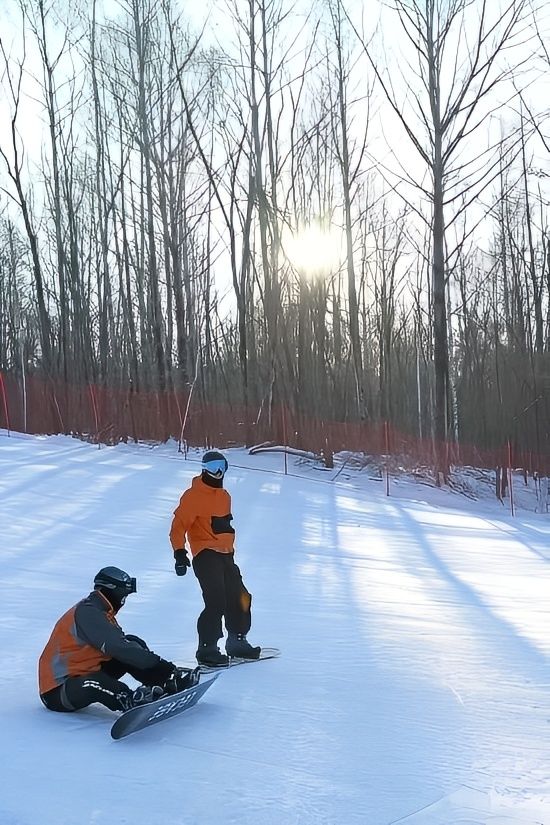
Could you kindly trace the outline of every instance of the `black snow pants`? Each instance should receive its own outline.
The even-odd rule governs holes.
[[[222,617],[225,621],[226,631],[237,634],[247,634],[251,626],[251,603],[252,597],[244,585],[239,567],[235,563],[233,553],[223,553],[210,549],[203,549],[193,559],[193,569],[200,584],[205,606],[198,618],[197,625],[199,644],[214,644],[223,636]]]

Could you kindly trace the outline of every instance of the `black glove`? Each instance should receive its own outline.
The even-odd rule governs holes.
[[[174,694],[198,684],[200,677],[200,668],[198,667],[192,670],[187,668],[176,667],[174,671],[164,685],[164,690],[169,694]]]
[[[159,658],[159,662],[155,665],[145,669],[141,672],[140,677],[144,684],[151,685],[149,686],[156,685],[162,686],[177,669],[175,664],[160,657]]]
[[[174,550],[175,567],[175,571],[177,576],[183,576],[186,574],[187,570],[191,563],[188,557],[185,549]]]

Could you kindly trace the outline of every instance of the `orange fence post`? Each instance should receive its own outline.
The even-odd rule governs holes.
[[[180,435],[178,441],[178,452],[183,452],[181,448],[182,443],[183,425],[183,419],[180,405],[176,388],[174,387],[173,392],[178,414],[180,425]]]
[[[511,515],[514,516],[515,514],[513,484],[512,459],[512,455],[511,444],[508,439],[508,469],[509,479],[510,501]]]
[[[284,474],[287,475],[288,473],[287,446],[288,446],[287,438],[286,415],[286,408],[284,404],[282,406],[282,426],[283,430],[284,462]]]
[[[3,374],[0,370],[0,384],[2,388],[3,405],[6,421],[6,428],[8,432],[8,435],[10,435],[10,426],[8,410],[6,393]]]
[[[90,383],[89,390],[91,398],[93,411],[95,420],[96,432],[96,438],[99,447],[99,424],[97,407],[94,389]]]
[[[182,452],[181,451],[181,445],[183,441],[183,437],[188,417],[194,385],[196,381],[193,381],[189,389],[187,401],[185,411],[181,425],[178,451]],[[187,452],[185,449],[184,453],[186,458]]]
[[[60,424],[61,428],[61,432],[65,433],[65,427],[63,419],[57,398],[56,392],[55,390],[55,386],[53,386],[52,391],[52,400],[55,407]]]
[[[385,465],[386,483],[386,495],[389,496],[390,494],[389,469],[388,471],[389,449],[389,429],[387,419],[384,422],[385,447],[386,457]]]

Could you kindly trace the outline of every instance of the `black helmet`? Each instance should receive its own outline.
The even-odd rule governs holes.
[[[94,579],[94,589],[104,589],[112,592],[118,596],[124,596],[137,592],[136,582],[136,578],[130,576],[124,571],[114,566],[110,566],[101,569],[96,575]]]
[[[228,468],[228,464],[227,460],[223,454],[217,451],[207,451],[202,458],[202,471],[214,479],[223,479],[224,476]]]

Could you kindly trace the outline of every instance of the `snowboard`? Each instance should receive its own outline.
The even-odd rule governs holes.
[[[257,659],[251,659],[235,657],[231,657],[228,664],[216,666],[199,664],[201,674],[216,673],[239,665],[252,663],[267,659],[278,658],[281,654],[280,648],[262,647],[259,658]]]
[[[217,674],[210,679],[172,695],[166,695],[150,703],[133,708],[121,714],[111,727],[111,735],[113,739],[117,740],[164,720],[179,715],[194,706],[215,681]]]

